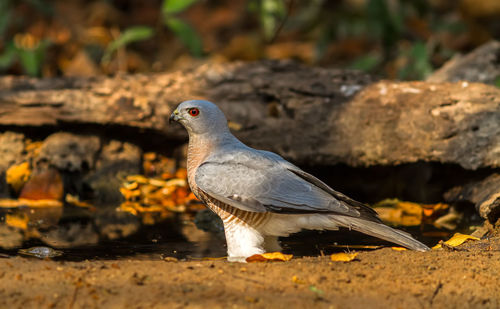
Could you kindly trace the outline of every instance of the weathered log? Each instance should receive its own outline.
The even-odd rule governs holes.
[[[431,82],[455,82],[460,81],[479,82],[493,85],[497,84],[500,76],[500,41],[492,41],[477,48],[471,52],[465,55],[457,55],[447,62],[426,79]]]
[[[500,174],[493,174],[488,177],[480,181],[471,183],[461,186],[456,187],[445,193],[444,198],[451,203],[463,203],[465,202],[474,204],[476,209],[480,215],[494,225],[500,217]]]
[[[359,73],[308,67],[288,62],[258,62],[252,63],[218,64],[204,65],[195,69],[168,73],[145,75],[126,75],[109,78],[35,79],[19,77],[5,77],[0,79],[0,126],[6,127],[42,126],[56,130],[68,123],[74,131],[89,125],[107,127],[126,127],[133,130],[154,132],[171,139],[186,139],[183,128],[168,125],[168,117],[176,104],[186,99],[205,98],[217,102],[233,123],[236,135],[252,146],[277,152],[299,164],[314,164],[325,165],[343,163],[353,166],[389,165],[421,161],[457,164],[468,170],[486,167],[500,168],[500,90],[492,86],[462,82],[435,84],[423,82],[395,82],[383,81],[370,85],[371,79]]]

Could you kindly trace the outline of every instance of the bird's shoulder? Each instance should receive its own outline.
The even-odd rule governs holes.
[[[277,154],[267,151],[254,149],[245,145],[241,146],[233,146],[231,145],[227,147],[223,147],[219,150],[211,153],[210,155],[206,157],[203,163],[207,163],[231,165],[243,165],[249,168],[256,168],[260,169],[277,168],[282,166],[282,161],[286,161]]]

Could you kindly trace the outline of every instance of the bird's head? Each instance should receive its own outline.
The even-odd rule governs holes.
[[[229,132],[226,118],[222,111],[214,104],[208,101],[200,100],[191,100],[180,103],[169,118],[169,122],[174,121],[178,122],[184,126],[190,135],[193,134],[203,134],[207,133],[212,134],[219,134]]]

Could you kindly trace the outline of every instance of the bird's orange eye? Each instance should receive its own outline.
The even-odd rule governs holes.
[[[195,117],[199,115],[199,109],[196,108],[192,108],[188,110],[188,112],[191,116]]]

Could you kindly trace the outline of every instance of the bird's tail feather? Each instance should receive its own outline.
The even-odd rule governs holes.
[[[380,223],[352,217],[335,215],[330,218],[339,225],[348,228],[379,238],[398,244],[410,249],[418,251],[428,251],[430,248],[413,238],[410,234],[390,227]]]

